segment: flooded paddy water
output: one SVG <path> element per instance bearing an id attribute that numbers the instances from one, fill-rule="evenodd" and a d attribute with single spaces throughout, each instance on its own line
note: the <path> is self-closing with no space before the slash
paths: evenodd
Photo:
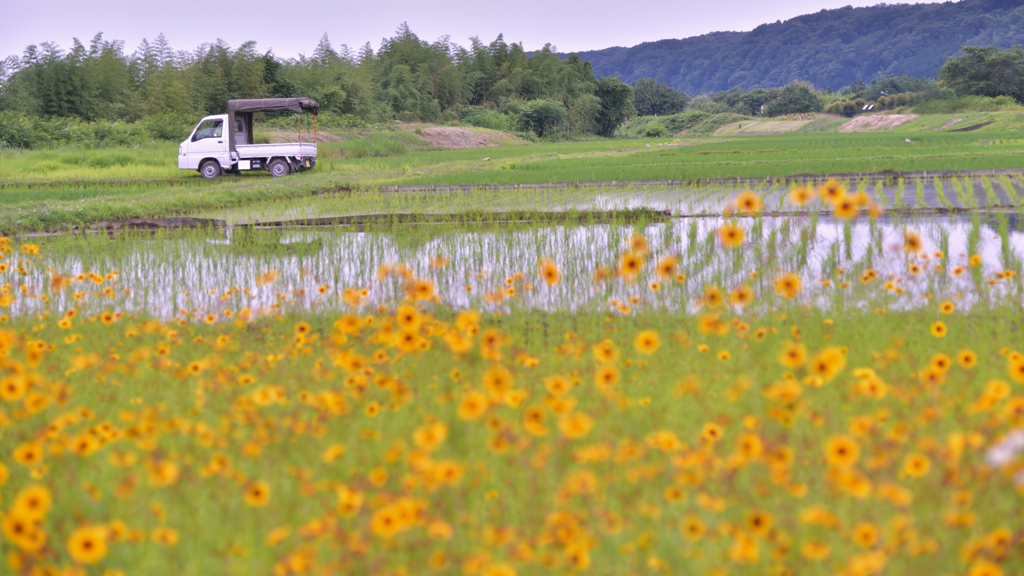
<path id="1" fill-rule="evenodd" d="M 539 190 L 466 193 L 410 192 L 363 198 L 357 195 L 318 198 L 285 206 L 262 206 L 201 216 L 225 219 L 229 228 L 124 237 L 50 238 L 42 259 L 26 273 L 39 286 L 55 273 L 73 279 L 66 290 L 19 299 L 6 313 L 16 315 L 77 306 L 94 314 L 109 309 L 150 313 L 162 318 L 223 318 L 239 312 L 260 315 L 288 309 L 367 310 L 401 301 L 413 278 L 430 282 L 433 302 L 451 308 L 474 307 L 493 311 L 519 309 L 626 312 L 639 308 L 698 311 L 710 286 L 725 292 L 747 285 L 754 295 L 752 307 L 776 290 L 773 282 L 780 274 L 797 273 L 805 286 L 798 300 L 822 308 L 906 309 L 937 299 L 955 299 L 962 308 L 1021 298 L 1020 274 L 1024 248 L 1020 209 L 1021 179 L 1005 177 L 845 184 L 867 192 L 881 214 L 844 220 L 833 217 L 819 199 L 799 208 L 787 200 L 791 185 L 766 183 L 752 188 L 763 201 L 763 213 L 755 217 L 723 217 L 723 211 L 744 188 L 715 184 L 686 190 L 651 188 L 625 189 L 582 188 L 551 193 Z M 382 213 L 382 209 L 425 217 L 418 224 L 323 227 L 267 224 L 271 220 Z M 721 231 L 726 224 L 738 226 L 744 238 L 738 248 L 722 249 Z M 555 261 L 562 277 L 549 287 L 538 274 L 539 261 Z M 531 221 L 531 215 L 572 212 L 569 220 Z M 639 257 L 640 269 L 624 274 L 623 259 L 631 253 Z M 907 233 L 918 235 L 921 243 L 910 254 L 905 248 Z M 514 213 L 514 220 L 480 218 L 481 214 Z M 116 278 L 94 283 L 87 280 L 116 271 Z M 430 214 L 446 214 L 444 222 L 431 222 Z M 602 213 L 611 216 L 596 222 L 592 216 Z"/>
<path id="2" fill-rule="evenodd" d="M 765 213 L 784 213 L 819 210 L 828 208 L 818 201 L 799 208 L 786 200 L 793 187 L 801 185 L 813 187 L 823 184 L 824 180 L 765 179 L 756 181 L 728 181 L 694 182 L 687 185 L 631 184 L 545 187 L 532 186 L 396 188 L 379 191 L 354 191 L 313 196 L 303 199 L 206 212 L 197 215 L 225 220 L 229 224 L 236 224 L 371 214 L 415 213 L 432 214 L 483 213 L 520 210 L 553 212 L 566 211 L 602 211 L 644 208 L 659 211 L 668 211 L 677 216 L 717 216 L 741 191 L 751 189 L 762 197 Z M 841 179 L 837 182 L 852 193 L 860 191 L 882 210 L 892 212 L 985 210 L 1024 213 L 1024 174 L 998 174 L 987 176 Z"/>

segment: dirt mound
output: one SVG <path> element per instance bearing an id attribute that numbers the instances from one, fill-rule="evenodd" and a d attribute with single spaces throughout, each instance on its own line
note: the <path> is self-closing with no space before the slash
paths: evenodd
<path id="1" fill-rule="evenodd" d="M 512 135 L 500 132 L 476 131 L 461 127 L 431 127 L 419 129 L 416 133 L 429 145 L 446 149 L 456 149 L 495 146 L 522 143 L 520 139 Z"/>
<path id="2" fill-rule="evenodd" d="M 770 119 L 768 120 L 744 120 L 727 124 L 718 129 L 713 134 L 717 136 L 730 134 L 741 135 L 771 135 L 788 133 L 796 131 L 810 123 L 811 119 L 800 120 L 778 119 Z"/>
<path id="3" fill-rule="evenodd" d="M 840 132 L 857 132 L 889 130 L 919 117 L 919 115 L 913 114 L 881 114 L 879 115 L 867 115 L 859 116 L 842 125 L 838 130 Z"/>

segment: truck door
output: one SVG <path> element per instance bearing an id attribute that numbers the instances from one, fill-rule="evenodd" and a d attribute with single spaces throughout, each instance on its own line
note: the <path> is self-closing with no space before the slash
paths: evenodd
<path id="1" fill-rule="evenodd" d="M 224 130 L 224 120 L 220 118 L 203 119 L 192 135 L 188 148 L 189 168 L 198 169 L 203 158 L 216 158 L 223 168 L 230 168 L 230 161 L 228 151 L 228 138 Z"/>

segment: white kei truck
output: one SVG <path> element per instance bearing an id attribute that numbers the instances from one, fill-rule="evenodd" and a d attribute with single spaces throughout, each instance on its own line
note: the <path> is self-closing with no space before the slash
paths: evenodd
<path id="1" fill-rule="evenodd" d="M 316 133 L 316 118 L 319 106 L 317 102 L 308 98 L 278 98 L 274 99 L 254 99 L 228 100 L 228 114 L 206 116 L 199 122 L 189 137 L 179 145 L 178 165 L 181 170 L 197 170 L 205 178 L 211 179 L 228 172 L 235 173 L 253 170 L 265 170 L 275 177 L 280 177 L 315 166 L 317 154 Z M 253 114 L 257 112 L 273 112 L 290 111 L 300 116 L 303 112 L 313 113 L 313 143 L 301 142 L 301 128 L 299 141 L 295 143 L 253 144 Z"/>

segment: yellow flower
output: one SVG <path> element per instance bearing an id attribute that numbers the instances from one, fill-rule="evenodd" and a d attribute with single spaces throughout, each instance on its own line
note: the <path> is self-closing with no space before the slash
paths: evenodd
<path id="1" fill-rule="evenodd" d="M 477 391 L 470 391 L 463 395 L 458 407 L 458 415 L 461 420 L 475 420 L 480 418 L 486 411 L 489 404 L 486 396 Z"/>
<path id="2" fill-rule="evenodd" d="M 743 245 L 745 240 L 745 230 L 739 224 L 731 222 L 726 222 L 718 231 L 719 240 L 722 246 L 726 248 L 737 248 Z"/>
<path id="3" fill-rule="evenodd" d="M 603 388 L 609 388 L 618 383 L 620 376 L 620 371 L 614 366 L 608 365 L 599 368 L 596 372 L 595 377 L 595 382 L 598 387 Z"/>
<path id="4" fill-rule="evenodd" d="M 854 542 L 859 546 L 866 548 L 874 546 L 877 542 L 879 538 L 879 529 L 874 525 L 867 522 L 861 522 L 854 527 L 852 537 Z"/>
<path id="5" fill-rule="evenodd" d="M 752 533 L 760 536 L 764 536 L 770 531 L 772 524 L 772 517 L 770 513 L 762 510 L 756 510 L 748 513 L 746 517 L 746 528 Z"/>
<path id="6" fill-rule="evenodd" d="M 1011 379 L 1018 383 L 1024 383 L 1024 357 L 1022 357 L 1015 359 L 1011 357 L 1008 362 L 1008 372 Z"/>
<path id="7" fill-rule="evenodd" d="M 753 291 L 748 285 L 741 285 L 734 288 L 730 293 L 730 301 L 734 304 L 740 306 L 744 306 L 751 303 L 753 301 L 754 295 Z"/>
<path id="8" fill-rule="evenodd" d="M 659 278 L 663 280 L 674 278 L 678 272 L 678 259 L 672 256 L 666 256 L 659 261 L 657 265 L 657 273 Z"/>
<path id="9" fill-rule="evenodd" d="M 644 265 L 644 258 L 639 254 L 631 252 L 624 253 L 620 260 L 619 272 L 624 277 L 631 280 L 636 278 L 643 269 Z"/>
<path id="10" fill-rule="evenodd" d="M 507 369 L 500 365 L 493 365 L 484 375 L 482 381 L 484 388 L 496 395 L 500 395 L 512 388 L 513 380 L 511 373 Z"/>
<path id="11" fill-rule="evenodd" d="M 1003 576 L 1005 571 L 997 564 L 985 559 L 979 559 L 974 562 L 968 572 L 966 576 Z"/>
<path id="12" fill-rule="evenodd" d="M 637 334 L 634 341 L 634 346 L 638 353 L 649 356 L 657 352 L 661 345 L 661 339 L 659 334 L 653 330 L 646 330 Z"/>
<path id="13" fill-rule="evenodd" d="M 840 200 L 846 196 L 846 189 L 837 181 L 833 179 L 829 179 L 819 190 L 819 194 L 822 200 L 830 204 L 835 205 Z"/>
<path id="14" fill-rule="evenodd" d="M 51 508 L 52 502 L 52 496 L 48 488 L 39 484 L 35 484 L 22 489 L 18 494 L 14 500 L 11 513 L 32 521 L 38 521 L 43 519 Z"/>
<path id="15" fill-rule="evenodd" d="M 561 278 L 561 273 L 556 263 L 549 259 L 542 259 L 540 265 L 540 271 L 542 279 L 549 285 L 554 285 L 558 284 Z"/>
<path id="16" fill-rule="evenodd" d="M 802 543 L 800 549 L 801 555 L 810 560 L 826 560 L 830 555 L 831 550 L 830 546 L 824 543 L 812 541 L 809 541 Z"/>
<path id="17" fill-rule="evenodd" d="M 700 539 L 706 532 L 706 526 L 704 522 L 700 517 L 691 514 L 685 517 L 681 523 L 680 530 L 684 538 L 690 541 L 695 541 Z"/>
<path id="18" fill-rule="evenodd" d="M 845 196 L 842 198 L 837 200 L 833 205 L 833 213 L 835 217 L 843 220 L 847 220 L 856 217 L 859 211 L 857 202 L 855 198 L 850 196 Z"/>
<path id="19" fill-rule="evenodd" d="M 560 375 L 554 375 L 543 379 L 546 390 L 555 397 L 561 397 L 571 391 L 573 387 L 571 381 L 564 376 Z"/>
<path id="20" fill-rule="evenodd" d="M 931 464 L 930 460 L 926 455 L 919 453 L 914 453 L 907 456 L 904 460 L 901 472 L 901 475 L 905 477 L 919 478 L 925 475 L 929 472 Z"/>
<path id="21" fill-rule="evenodd" d="M 345 486 L 340 486 L 335 490 L 337 498 L 337 508 L 342 517 L 348 518 L 352 517 L 358 512 L 362 505 L 364 497 L 362 492 L 352 490 Z"/>
<path id="22" fill-rule="evenodd" d="M 507 564 L 496 564 L 490 566 L 483 572 L 483 576 L 517 576 L 517 572 L 512 567 Z"/>
<path id="23" fill-rule="evenodd" d="M 777 277 L 774 282 L 776 293 L 788 299 L 793 299 L 801 292 L 802 286 L 802 282 L 799 276 L 794 273 L 786 273 Z"/>
<path id="24" fill-rule="evenodd" d="M 735 202 L 737 210 L 740 214 L 749 215 L 755 215 L 761 212 L 762 208 L 762 199 L 752 190 L 745 190 L 739 194 Z"/>
<path id="25" fill-rule="evenodd" d="M 345 453 L 345 445 L 338 443 L 330 445 L 322 454 L 321 458 L 324 463 L 331 463 Z"/>
<path id="26" fill-rule="evenodd" d="M 162 526 L 153 529 L 151 533 L 151 540 L 159 545 L 168 547 L 176 545 L 179 539 L 179 534 L 177 530 L 169 527 L 162 527 Z"/>
<path id="27" fill-rule="evenodd" d="M 701 438 L 708 441 L 713 442 L 720 440 L 723 436 L 723 430 L 718 424 L 712 423 L 707 423 L 702 429 L 701 434 Z"/>
<path id="28" fill-rule="evenodd" d="M 70 555 L 75 561 L 81 564 L 93 564 L 103 559 L 107 554 L 107 529 L 97 526 L 78 527 L 67 540 L 67 548 Z"/>
<path id="29" fill-rule="evenodd" d="M 823 349 L 810 361 L 809 367 L 809 371 L 813 374 L 821 378 L 823 382 L 828 382 L 835 378 L 846 365 L 846 358 L 841 349 L 837 347 L 831 346 Z"/>
<path id="30" fill-rule="evenodd" d="M 620 355 L 619 348 L 609 339 L 606 339 L 592 346 L 592 351 L 595 361 L 602 363 L 618 362 Z"/>
<path id="31" fill-rule="evenodd" d="M 272 547 L 284 540 L 291 534 L 291 529 L 287 526 L 281 526 L 274 529 L 266 536 L 265 543 L 268 547 Z"/>
<path id="32" fill-rule="evenodd" d="M 47 534 L 35 520 L 21 516 L 16 510 L 12 511 L 2 516 L 2 530 L 5 537 L 16 546 L 24 550 L 32 552 L 40 550 L 46 544 Z"/>
<path id="33" fill-rule="evenodd" d="M 904 251 L 910 254 L 916 254 L 922 250 L 923 244 L 920 235 L 913 231 L 907 231 L 904 235 Z"/>
<path id="34" fill-rule="evenodd" d="M 835 435 L 826 440 L 825 447 L 825 457 L 827 462 L 832 465 L 841 468 L 847 468 L 852 466 L 858 460 L 860 453 L 860 449 L 856 441 L 849 437 L 844 435 Z"/>
<path id="35" fill-rule="evenodd" d="M 778 358 L 779 363 L 784 367 L 791 370 L 796 370 L 802 367 L 807 362 L 807 346 L 801 343 L 789 342 L 784 347 Z"/>
<path id="36" fill-rule="evenodd" d="M 581 412 L 574 412 L 560 420 L 559 427 L 562 432 L 567 438 L 576 439 L 581 438 L 589 434 L 593 426 L 593 420 L 587 415 Z"/>
<path id="37" fill-rule="evenodd" d="M 259 507 L 266 506 L 269 502 L 271 489 L 268 483 L 264 481 L 258 481 L 251 484 L 245 489 L 244 498 L 247 505 L 254 507 Z"/>
<path id="38" fill-rule="evenodd" d="M 788 200 L 792 203 L 802 207 L 808 203 L 813 197 L 813 192 L 808 186 L 797 186 L 792 189 L 788 196 Z"/>
<path id="39" fill-rule="evenodd" d="M 42 462 L 43 456 L 42 447 L 37 443 L 33 442 L 29 442 L 20 445 L 14 450 L 13 457 L 16 462 L 26 467 L 31 468 Z"/>

